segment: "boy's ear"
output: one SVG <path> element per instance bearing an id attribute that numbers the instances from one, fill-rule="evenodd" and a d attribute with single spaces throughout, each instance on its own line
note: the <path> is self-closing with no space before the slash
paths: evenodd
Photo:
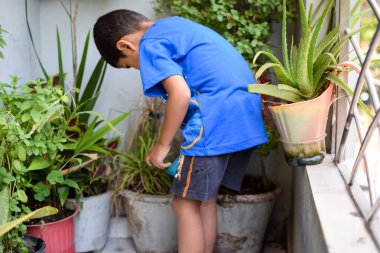
<path id="1" fill-rule="evenodd" d="M 130 50 L 135 51 L 136 49 L 136 48 L 130 41 L 123 39 L 121 39 L 116 42 L 116 47 L 119 51 L 123 51 Z"/>

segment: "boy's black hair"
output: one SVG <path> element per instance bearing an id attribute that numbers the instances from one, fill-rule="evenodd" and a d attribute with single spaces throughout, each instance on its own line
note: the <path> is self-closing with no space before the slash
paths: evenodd
<path id="1" fill-rule="evenodd" d="M 100 53 L 106 62 L 115 67 L 119 59 L 123 56 L 121 52 L 116 48 L 116 42 L 124 36 L 135 33 L 139 31 L 140 25 L 143 21 L 150 21 L 150 19 L 139 13 L 129 10 L 124 9 L 120 9 L 108 13 L 98 18 L 98 19 L 93 29 L 93 34 L 95 43 Z"/>

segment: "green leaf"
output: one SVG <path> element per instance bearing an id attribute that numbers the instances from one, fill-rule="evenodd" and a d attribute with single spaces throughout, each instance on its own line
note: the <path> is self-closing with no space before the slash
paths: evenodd
<path id="1" fill-rule="evenodd" d="M 314 63 L 317 58 L 318 58 L 325 48 L 329 47 L 331 44 L 335 43 L 338 38 L 339 34 L 339 27 L 337 26 L 331 31 L 320 41 L 315 50 L 314 57 Z"/>
<path id="2" fill-rule="evenodd" d="M 286 16 L 286 0 L 283 0 L 283 9 L 282 28 L 282 44 L 283 58 L 284 66 L 288 73 L 290 73 L 290 69 L 288 52 L 287 41 L 287 32 L 286 25 L 287 27 Z"/>
<path id="3" fill-rule="evenodd" d="M 273 63 L 266 63 L 260 67 L 257 71 L 255 75 L 256 78 L 258 78 L 267 70 L 271 68 L 272 68 L 280 82 L 291 86 L 295 86 L 295 84 L 291 77 L 289 75 L 281 64 Z"/>
<path id="4" fill-rule="evenodd" d="M 63 183 L 64 184 L 78 190 L 80 190 L 80 188 L 76 181 L 70 179 L 66 179 Z"/>
<path id="5" fill-rule="evenodd" d="M 36 219 L 55 214 L 59 211 L 55 208 L 54 207 L 46 206 L 47 207 L 40 208 L 15 220 L 12 221 L 4 224 L 0 222 L 0 237 L 2 236 L 13 228 L 29 219 Z"/>
<path id="6" fill-rule="evenodd" d="M 25 122 L 29 120 L 30 118 L 30 114 L 26 113 L 25 112 L 22 116 L 21 120 L 23 121 L 21 122 Z"/>
<path id="7" fill-rule="evenodd" d="M 313 83 L 312 82 L 309 78 L 309 69 L 313 67 L 311 66 L 313 65 L 309 66 L 309 61 L 308 63 L 309 55 L 311 35 L 309 30 L 305 30 L 307 31 L 303 32 L 303 37 L 301 38 L 300 45 L 298 52 L 297 68 L 297 85 L 301 92 L 307 96 L 311 95 L 312 93 L 312 87 Z M 301 3 L 304 0 L 300 0 Z"/>
<path id="8" fill-rule="evenodd" d="M 24 190 L 20 189 L 17 189 L 17 192 L 18 198 L 21 202 L 26 203 L 28 200 L 28 198 Z"/>
<path id="9" fill-rule="evenodd" d="M 8 218 L 9 210 L 9 187 L 3 187 L 0 192 L 0 226 L 7 222 Z"/>
<path id="10" fill-rule="evenodd" d="M 38 122 L 39 121 L 41 117 L 41 113 L 38 111 L 34 109 L 33 108 L 30 112 L 30 114 L 34 122 Z"/>
<path id="11" fill-rule="evenodd" d="M 76 86 L 76 89 L 80 90 L 82 84 L 83 76 L 85 68 L 87 55 L 89 42 L 90 36 L 90 30 L 87 34 L 85 43 L 80 64 L 77 75 L 76 83 L 75 88 Z M 78 100 L 79 92 L 75 92 L 75 99 L 78 103 Z"/>
<path id="12" fill-rule="evenodd" d="M 31 33 L 31 28 L 29 23 L 28 10 L 28 6 L 27 4 L 28 0 L 25 0 L 25 9 L 26 21 L 29 37 L 31 41 L 35 55 L 36 56 L 39 63 L 41 69 L 44 75 L 46 80 L 50 79 L 49 78 L 49 76 L 46 71 L 39 56 L 38 55 L 33 38 L 32 31 Z"/>
<path id="13" fill-rule="evenodd" d="M 44 169 L 50 166 L 50 162 L 47 160 L 41 157 L 37 157 L 33 159 L 31 163 L 27 169 L 27 171 L 40 170 Z"/>
<path id="14" fill-rule="evenodd" d="M 308 29 L 308 23 L 304 3 L 303 1 L 305 0 L 299 0 L 299 7 L 300 11 L 301 23 L 302 33 L 306 33 Z"/>
<path id="15" fill-rule="evenodd" d="M 25 172 L 25 168 L 23 164 L 18 160 L 14 160 L 13 162 L 13 166 L 17 171 L 22 173 Z"/>
<path id="16" fill-rule="evenodd" d="M 337 76 L 331 73 L 329 73 L 326 77 L 326 79 L 334 83 L 340 87 L 348 94 L 352 97 L 354 93 L 350 87 L 346 84 Z M 358 102 L 359 104 L 365 111 L 370 117 L 374 117 L 374 115 L 364 103 L 359 99 Z"/>
<path id="17" fill-rule="evenodd" d="M 300 96 L 292 92 L 291 92 L 284 90 L 279 89 L 278 86 L 274 85 L 264 84 L 250 84 L 252 85 L 248 85 L 248 91 L 254 93 L 255 93 L 272 96 L 278 98 L 291 102 L 297 102 L 304 101 L 304 99 Z"/>
<path id="18" fill-rule="evenodd" d="M 69 192 L 69 187 L 59 187 L 58 190 L 58 194 L 61 205 L 62 206 L 64 206 L 65 202 L 67 199 Z"/>
<path id="19" fill-rule="evenodd" d="M 19 145 L 21 146 L 18 146 L 18 158 L 22 161 L 24 162 L 26 159 L 26 150 L 23 146 Z"/>
<path id="20" fill-rule="evenodd" d="M 112 129 L 117 131 L 114 127 L 124 120 L 129 114 L 130 113 L 125 113 L 118 117 L 110 121 L 104 118 L 105 117 L 99 114 L 100 113 L 92 112 L 88 112 L 86 113 L 90 113 L 103 117 L 103 121 L 104 120 L 106 120 L 106 124 L 95 131 L 89 127 L 79 141 L 78 145 L 76 149 L 75 154 L 78 154 L 85 150 L 93 145 Z"/>
<path id="21" fill-rule="evenodd" d="M 54 185 L 58 183 L 61 184 L 65 181 L 64 180 L 63 176 L 61 172 L 57 170 L 54 170 L 52 171 L 48 174 L 47 179 L 49 182 L 49 183 Z"/>
<path id="22" fill-rule="evenodd" d="M 59 104 L 57 104 L 48 108 L 47 112 L 43 115 L 43 117 L 36 123 L 38 123 L 38 127 L 37 130 L 40 131 L 48 121 L 53 119 L 53 117 L 57 114 L 59 115 L 58 111 L 59 112 L 63 107 L 63 105 Z"/>
<path id="23" fill-rule="evenodd" d="M 64 75 L 62 59 L 62 55 L 61 44 L 59 31 L 57 26 L 56 31 L 57 43 L 58 57 L 59 75 L 59 82 L 61 87 L 64 88 Z"/>
<path id="24" fill-rule="evenodd" d="M 101 85 L 100 81 L 101 79 L 102 71 L 104 68 L 105 62 L 101 57 L 98 62 L 92 74 L 80 99 L 79 104 L 80 104 L 94 96 L 98 86 Z"/>
<path id="25" fill-rule="evenodd" d="M 33 191 L 35 192 L 34 197 L 36 200 L 40 201 L 44 201 L 46 197 L 48 197 L 50 194 L 50 190 L 44 183 L 40 182 L 38 182 L 35 186 L 34 184 Z"/>
<path id="26" fill-rule="evenodd" d="M 305 98 L 308 98 L 304 96 L 305 95 L 301 93 L 300 90 L 297 89 L 285 84 L 279 84 L 277 85 L 280 90 L 283 90 L 291 92 Z"/>

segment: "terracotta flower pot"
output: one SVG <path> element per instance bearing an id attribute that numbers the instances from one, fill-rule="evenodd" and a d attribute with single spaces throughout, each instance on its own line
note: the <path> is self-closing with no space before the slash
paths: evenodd
<path id="1" fill-rule="evenodd" d="M 324 159 L 324 155 L 326 151 L 325 145 L 326 127 L 329 109 L 333 95 L 334 86 L 332 83 L 321 95 L 314 99 L 300 102 L 269 107 L 281 137 L 280 141 L 284 144 L 285 155 L 289 164 L 294 165 L 318 164 Z"/>
<path id="2" fill-rule="evenodd" d="M 75 253 L 74 234 L 74 219 L 75 215 L 79 212 L 79 205 L 75 205 L 75 211 L 69 216 L 61 220 L 47 223 L 43 225 L 38 224 L 36 225 L 27 225 L 28 228 L 27 233 L 35 236 L 41 238 L 45 242 L 46 246 L 46 253 Z"/>

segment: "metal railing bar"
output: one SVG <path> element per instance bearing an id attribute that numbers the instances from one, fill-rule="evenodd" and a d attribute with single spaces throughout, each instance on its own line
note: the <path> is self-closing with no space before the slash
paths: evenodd
<path id="1" fill-rule="evenodd" d="M 379 6 L 375 0 L 367 0 L 371 7 L 375 15 L 380 22 L 380 10 Z"/>
<path id="2" fill-rule="evenodd" d="M 347 118 L 344 131 L 343 132 L 341 142 L 339 148 L 337 158 L 340 163 L 343 150 L 343 148 L 347 140 L 348 133 L 353 117 L 353 113 L 357 105 L 356 105 L 358 101 L 364 82 L 364 76 L 368 69 L 373 55 L 376 49 L 378 42 L 380 38 L 380 25 L 378 25 L 374 36 L 370 44 L 368 52 L 364 62 L 357 82 L 352 100 L 352 102 L 350 106 Z"/>
<path id="3" fill-rule="evenodd" d="M 375 193 L 375 189 L 373 184 L 372 177 L 371 168 L 368 161 L 369 161 L 366 153 L 364 153 L 364 160 L 366 168 L 367 174 L 366 172 L 366 176 L 368 187 L 370 200 L 370 204 L 371 206 L 373 205 L 375 201 L 374 199 L 376 195 Z M 357 128 L 357 130 L 359 137 L 361 143 L 363 143 L 365 137 L 364 135 L 364 131 L 360 120 L 360 116 L 358 110 L 355 110 L 354 113 L 354 117 Z M 353 184 L 349 184 L 350 186 Z"/>
<path id="4" fill-rule="evenodd" d="M 365 79 L 367 83 L 368 88 L 371 98 L 372 103 L 375 109 L 375 111 L 380 107 L 380 103 L 374 83 L 372 77 L 366 71 L 365 75 Z M 365 59 L 364 55 L 357 42 L 351 39 L 350 40 L 350 41 L 352 45 L 353 46 L 360 63 L 362 65 Z M 345 31 L 346 33 L 350 33 L 351 31 L 348 27 Z"/>
<path id="5" fill-rule="evenodd" d="M 371 209 L 369 213 L 365 218 L 367 222 L 370 222 L 371 220 L 374 216 L 380 207 L 380 199 L 379 197 L 376 201 L 376 202 Z"/>
<path id="6" fill-rule="evenodd" d="M 363 141 L 358 154 L 355 161 L 352 171 L 351 176 L 349 181 L 349 185 L 352 185 L 354 179 L 358 170 L 359 166 L 358 166 L 360 162 L 367 147 L 373 132 L 375 130 L 377 126 L 377 122 L 380 118 L 380 111 L 379 109 L 376 113 L 375 117 L 371 123 L 369 128 Z"/>
<path id="7" fill-rule="evenodd" d="M 368 193 L 362 189 L 358 183 L 354 183 L 352 186 L 348 186 L 348 181 L 350 174 L 352 165 L 350 164 L 349 160 L 347 160 L 337 165 L 342 176 L 344 180 L 348 187 L 348 192 L 357 206 L 360 213 L 364 220 L 366 216 L 368 216 L 369 213 L 371 209 L 368 197 Z"/>

